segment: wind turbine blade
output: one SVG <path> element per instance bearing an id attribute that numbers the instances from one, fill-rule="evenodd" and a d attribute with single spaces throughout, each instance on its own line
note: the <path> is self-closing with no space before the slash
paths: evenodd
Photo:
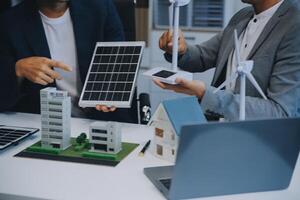
<path id="1" fill-rule="evenodd" d="M 267 98 L 263 92 L 261 88 L 251 73 L 246 73 L 246 75 L 249 80 L 252 84 L 257 90 L 264 99 L 267 100 Z"/>
<path id="2" fill-rule="evenodd" d="M 237 72 L 234 72 L 231 76 L 230 78 L 229 78 L 220 85 L 213 93 L 216 93 L 226 86 L 228 85 L 235 80 L 236 80 L 236 79 L 238 76 Z"/>
<path id="3" fill-rule="evenodd" d="M 239 41 L 238 36 L 236 28 L 234 31 L 234 37 L 235 49 L 236 61 L 238 65 L 239 66 L 241 62 L 240 57 L 240 56 Z"/>

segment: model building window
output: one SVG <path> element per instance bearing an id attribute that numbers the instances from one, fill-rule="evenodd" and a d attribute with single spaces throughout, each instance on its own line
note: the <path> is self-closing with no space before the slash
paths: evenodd
<path id="1" fill-rule="evenodd" d="M 114 150 L 114 148 L 111 148 L 108 150 L 113 152 Z"/>
<path id="2" fill-rule="evenodd" d="M 52 112 L 62 112 L 62 109 L 50 108 L 49 107 L 49 111 Z"/>
<path id="3" fill-rule="evenodd" d="M 60 106 L 62 106 L 62 103 L 60 102 L 49 102 L 49 105 Z"/>
<path id="4" fill-rule="evenodd" d="M 63 139 L 62 136 L 60 136 L 50 135 L 49 138 L 54 139 Z"/>
<path id="5" fill-rule="evenodd" d="M 175 139 L 175 135 L 172 131 L 171 138 L 171 140 L 174 141 Z"/>
<path id="6" fill-rule="evenodd" d="M 49 118 L 56 119 L 62 119 L 62 116 L 54 115 L 49 115 Z"/>
<path id="7" fill-rule="evenodd" d="M 62 123 L 56 122 L 49 122 L 49 125 L 60 126 L 62 126 Z"/>
<path id="8" fill-rule="evenodd" d="M 176 150 L 172 149 L 172 155 L 175 155 L 175 151 Z"/>
<path id="9" fill-rule="evenodd" d="M 48 132 L 60 133 L 63 131 L 60 129 L 56 129 L 52 128 L 48 130 L 50 131 Z"/>
<path id="10" fill-rule="evenodd" d="M 58 144 L 51 144 L 53 148 L 58 148 L 59 150 L 60 146 L 59 144 Z"/>
<path id="11" fill-rule="evenodd" d="M 107 131 L 106 130 L 92 129 L 92 132 L 95 133 L 107 134 Z"/>
<path id="12" fill-rule="evenodd" d="M 92 140 L 96 140 L 107 141 L 107 138 L 106 137 L 92 136 Z"/>
<path id="13" fill-rule="evenodd" d="M 161 145 L 157 145 L 157 154 L 162 156 L 163 154 L 163 147 Z"/>
<path id="14" fill-rule="evenodd" d="M 155 135 L 159 137 L 163 138 L 164 132 L 164 130 L 163 129 L 155 128 Z"/>
<path id="15" fill-rule="evenodd" d="M 103 151 L 107 151 L 107 145 L 101 144 L 94 144 L 94 149 L 97 150 Z"/>

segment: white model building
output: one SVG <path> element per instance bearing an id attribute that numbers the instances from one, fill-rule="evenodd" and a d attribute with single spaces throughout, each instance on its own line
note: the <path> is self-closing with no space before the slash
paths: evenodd
<path id="1" fill-rule="evenodd" d="M 54 88 L 49 87 L 40 91 L 41 105 L 41 133 L 42 137 L 41 142 L 43 148 L 55 148 L 63 150 L 70 146 L 70 130 L 71 108 L 71 99 L 66 91 L 58 91 Z"/>
<path id="2" fill-rule="evenodd" d="M 91 146 L 91 152 L 107 153 L 112 154 L 116 154 L 120 152 L 122 148 L 121 133 L 121 128 L 119 123 L 115 122 L 95 122 L 90 125 L 89 135 L 90 134 L 89 138 Z"/>
<path id="3" fill-rule="evenodd" d="M 206 119 L 202 112 L 202 110 L 197 99 L 194 97 L 188 97 L 179 99 L 165 101 L 161 103 L 151 119 L 148 125 L 154 128 L 154 136 L 150 148 L 152 153 L 156 156 L 160 158 L 171 162 L 175 162 L 176 155 L 179 142 L 181 128 L 185 125 L 205 123 Z"/>

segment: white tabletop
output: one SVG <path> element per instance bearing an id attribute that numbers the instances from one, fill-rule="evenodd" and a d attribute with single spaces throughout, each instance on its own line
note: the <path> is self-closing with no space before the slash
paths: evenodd
<path id="1" fill-rule="evenodd" d="M 171 163 L 158 159 L 147 152 L 145 157 L 139 157 L 138 153 L 147 140 L 151 139 L 152 135 L 152 130 L 145 126 L 124 124 L 122 127 L 123 141 L 132 142 L 142 144 L 133 152 L 115 167 L 72 163 L 13 157 L 13 156 L 27 147 L 38 141 L 40 137 L 39 133 L 14 148 L 10 148 L 0 154 L 0 193 L 4 193 L 50 199 L 69 200 L 83 199 L 88 200 L 98 199 L 113 200 L 125 199 L 136 200 L 159 200 L 164 198 L 160 193 L 145 176 L 143 172 L 144 167 L 170 165 Z M 298 163 L 290 186 L 287 190 L 272 192 L 267 192 L 226 196 L 203 198 L 201 200 L 288 200 L 300 200 L 300 168 L 298 159 Z M 0 124 L 7 125 L 40 128 L 40 115 L 13 113 L 0 114 Z M 89 124 L 93 121 L 81 119 L 72 119 L 72 136 L 76 136 L 83 132 L 88 133 Z"/>

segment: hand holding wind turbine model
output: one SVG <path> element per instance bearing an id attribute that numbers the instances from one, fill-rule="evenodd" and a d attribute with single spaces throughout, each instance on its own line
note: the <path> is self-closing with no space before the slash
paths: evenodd
<path id="1" fill-rule="evenodd" d="M 180 7 L 187 5 L 188 3 L 189 5 L 190 0 L 169 0 L 171 4 L 169 8 L 169 13 L 170 29 L 173 33 L 172 61 L 172 70 L 160 67 L 152 69 L 144 73 L 145 76 L 149 76 L 156 79 L 160 80 L 162 82 L 170 84 L 176 84 L 176 78 L 182 78 L 186 80 L 193 80 L 193 74 L 188 72 L 182 71 L 178 71 L 178 52 L 179 46 L 178 48 L 179 32 L 179 27 Z"/>
<path id="2" fill-rule="evenodd" d="M 253 69 L 254 61 L 252 60 L 241 61 L 240 58 L 239 44 L 237 31 L 235 29 L 234 34 L 235 50 L 237 67 L 236 71 L 232 74 L 230 78 L 229 78 L 217 88 L 214 92 L 215 93 L 216 93 L 226 86 L 235 81 L 239 76 L 240 80 L 240 108 L 239 119 L 241 120 L 245 120 L 245 109 L 246 87 L 246 79 L 247 77 L 252 84 L 257 90 L 264 99 L 267 100 L 267 98 L 257 82 L 251 73 L 252 69 Z"/>

